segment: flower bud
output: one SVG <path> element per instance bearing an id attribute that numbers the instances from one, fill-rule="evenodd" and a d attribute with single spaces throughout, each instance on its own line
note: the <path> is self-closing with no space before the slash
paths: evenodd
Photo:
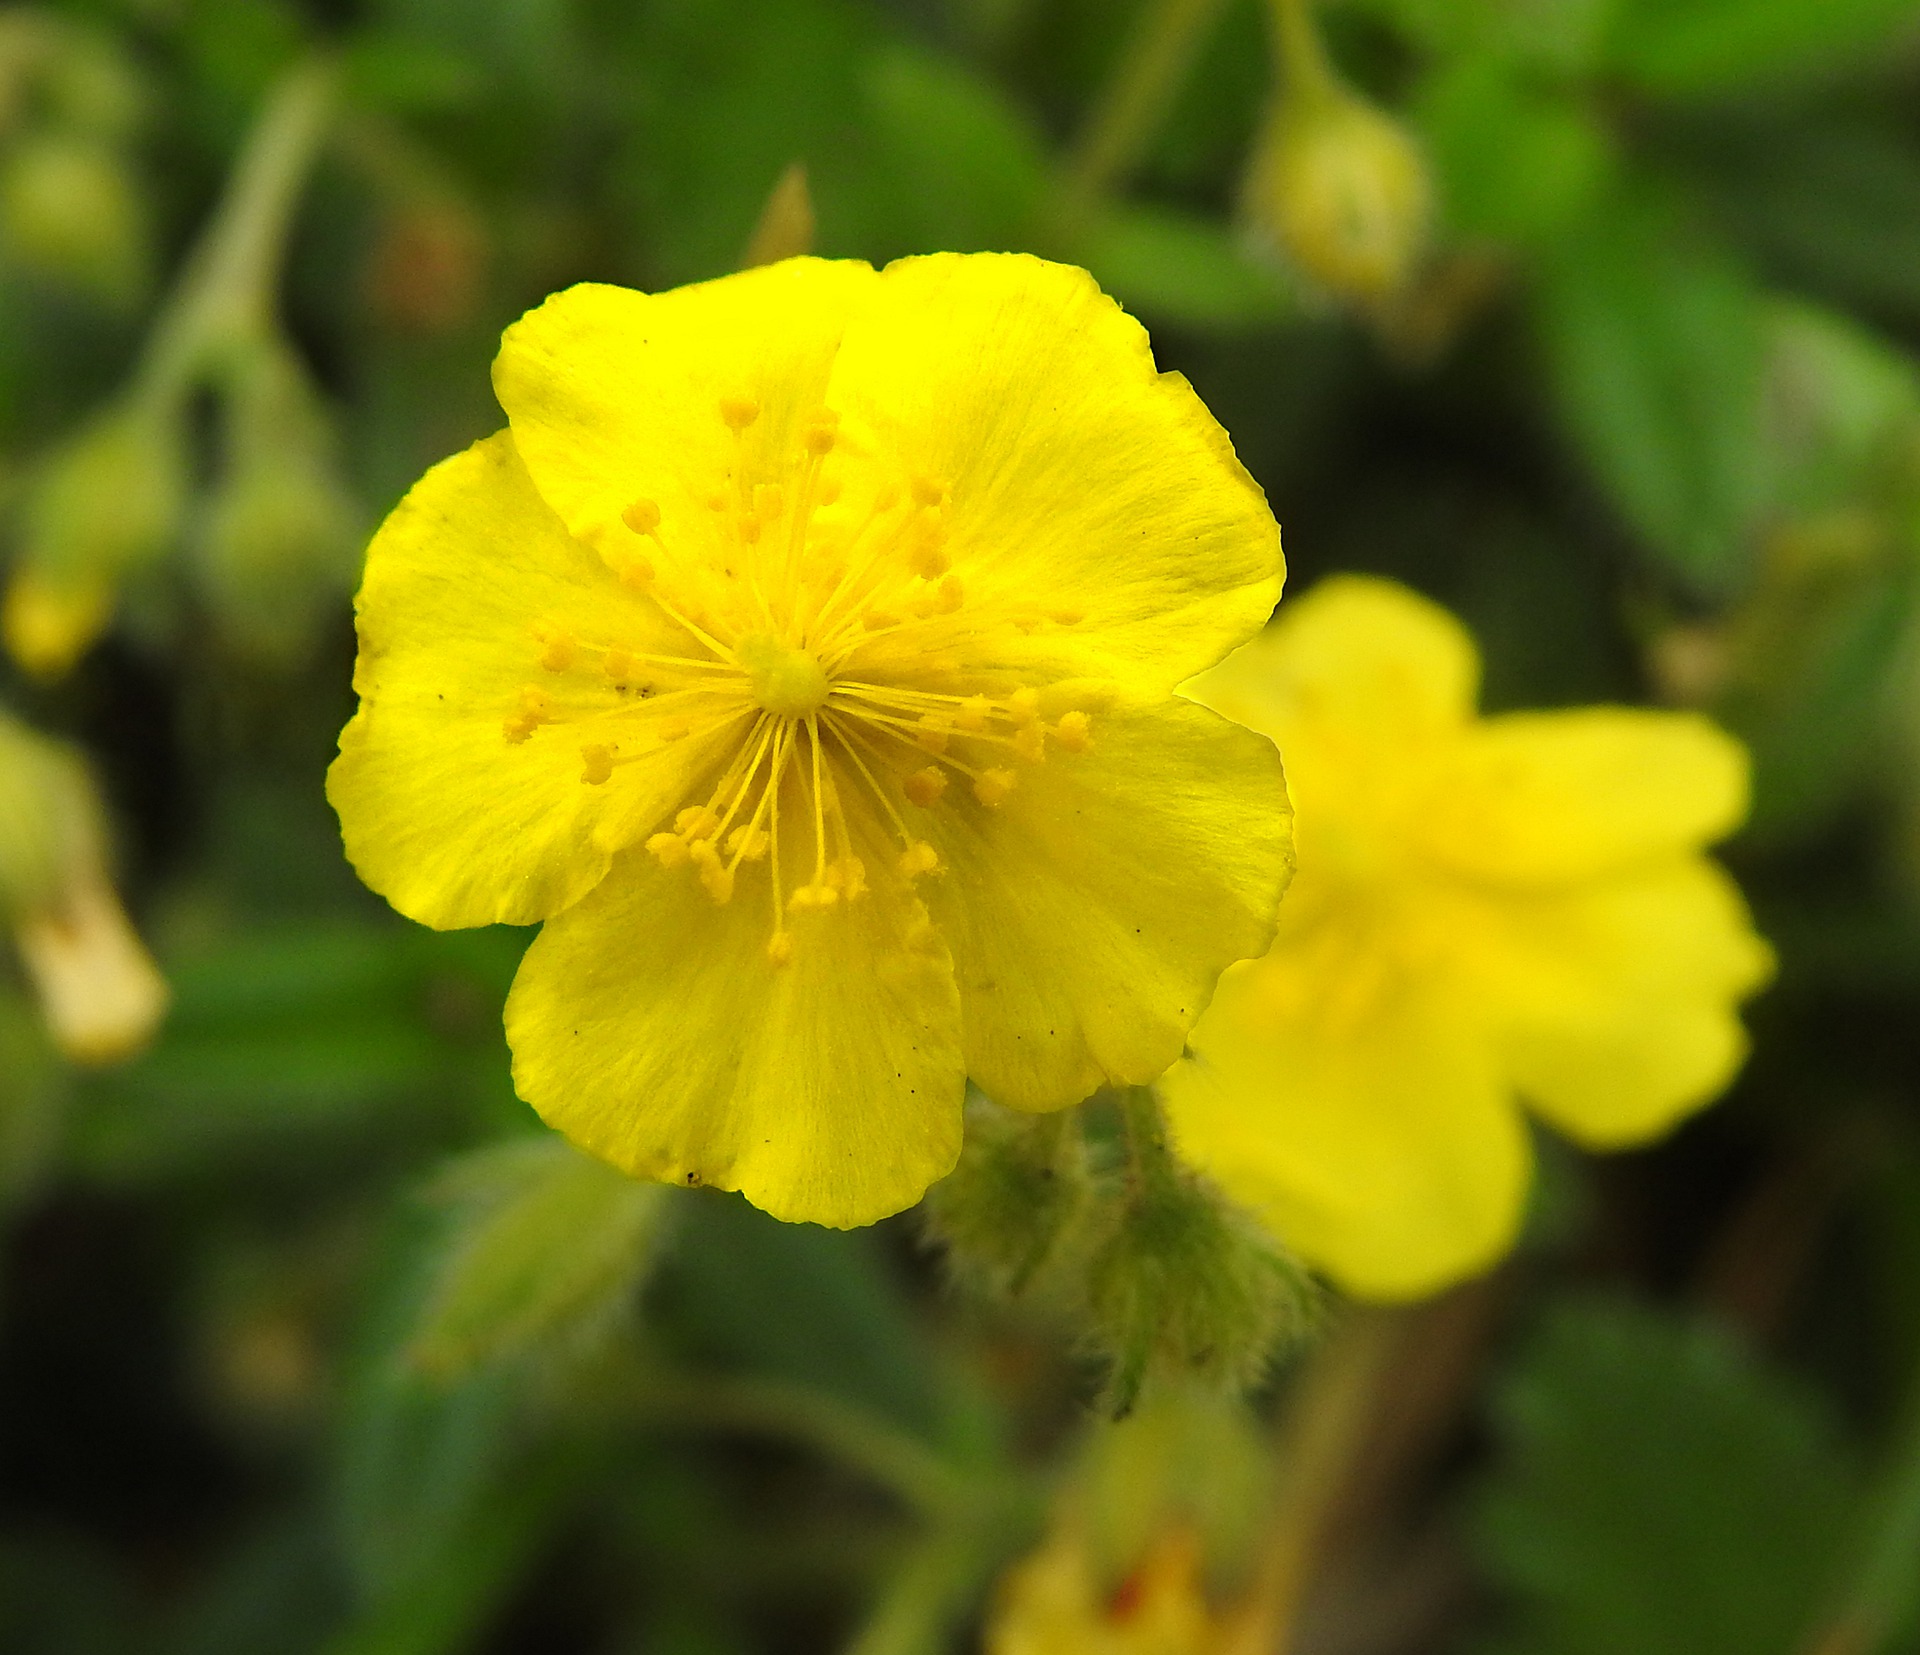
<path id="1" fill-rule="evenodd" d="M 205 593 L 229 636 L 247 653 L 271 661 L 294 664 L 307 652 L 328 604 L 343 600 L 353 581 L 362 540 L 361 513 L 336 471 L 332 430 L 303 369 L 285 344 L 273 340 L 246 348 L 224 379 L 225 469 L 211 499 L 198 553 L 198 570 Z"/>
<path id="2" fill-rule="evenodd" d="M 1257 148 L 1247 188 L 1247 213 L 1307 277 L 1334 294 L 1364 307 L 1378 305 L 1404 289 L 1425 249 L 1432 210 L 1432 191 L 1426 164 L 1413 137 L 1395 120 L 1341 87 L 1324 96 L 1285 99 L 1268 121 Z"/>
<path id="3" fill-rule="evenodd" d="M 1278 0 L 1280 89 L 1257 141 L 1244 193 L 1244 212 L 1255 230 L 1276 244 L 1304 275 L 1335 296 L 1366 309 L 1382 306 L 1406 287 L 1426 249 L 1433 211 L 1433 189 L 1426 161 L 1415 139 L 1402 125 L 1346 87 L 1329 62 L 1305 0 Z"/>
<path id="4" fill-rule="evenodd" d="M 1125 1102 L 1133 1160 L 1127 1187 L 1088 1266 L 1087 1305 L 1096 1346 L 1111 1362 L 1107 1399 L 1115 1418 L 1131 1411 L 1149 1377 L 1196 1381 L 1224 1389 L 1249 1386 L 1258 1381 L 1282 1341 L 1299 1336 L 1310 1323 L 1315 1293 L 1307 1274 L 1251 1216 L 1230 1202 L 1213 1183 L 1176 1160 L 1167 1146 L 1153 1094 L 1137 1089 Z"/>
<path id="5" fill-rule="evenodd" d="M 167 987 L 129 924 L 106 873 L 104 814 L 90 777 L 77 756 L 0 715 L 0 917 L 11 927 L 55 1044 L 75 1063 L 108 1063 L 132 1054 L 149 1039 L 167 1004 Z"/>
<path id="6" fill-rule="evenodd" d="M 148 272 L 147 226 L 127 166 L 109 145 L 94 139 L 50 131 L 18 142 L 0 165 L 0 247 L 18 265 L 53 280 L 68 283 L 112 304 L 126 304 L 140 293 Z"/>
<path id="7" fill-rule="evenodd" d="M 64 674 L 106 628 L 123 578 L 164 555 L 178 531 L 188 487 L 183 425 L 176 405 L 137 401 L 117 405 L 46 459 L 30 486 L 19 553 L 0 620 L 9 652 L 29 672 L 46 678 Z"/>
<path id="8" fill-rule="evenodd" d="M 965 1147 L 953 1172 L 929 1191 L 925 1211 L 929 1232 L 944 1247 L 952 1273 L 999 1294 L 1018 1296 L 1041 1273 L 1087 1210 L 1091 1180 L 1078 1110 L 1036 1116 L 1000 1109 L 977 1097 L 968 1111 Z"/>

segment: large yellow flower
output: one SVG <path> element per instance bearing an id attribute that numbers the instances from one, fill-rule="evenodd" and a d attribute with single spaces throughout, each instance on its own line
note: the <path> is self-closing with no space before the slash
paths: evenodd
<path id="1" fill-rule="evenodd" d="M 1147 1082 L 1173 1061 L 1224 965 L 1265 948 L 1290 857 L 1282 786 L 1272 745 L 1170 692 L 1264 623 L 1282 580 L 1278 535 L 1263 498 L 1184 379 L 1155 372 L 1146 336 L 1082 272 L 1026 257 L 939 255 L 887 267 L 803 259 L 657 295 L 588 284 L 558 295 L 507 331 L 494 373 L 509 428 L 429 472 L 375 537 L 359 602 L 358 711 L 328 784 L 355 867 L 405 914 L 438 927 L 544 920 L 506 1007 L 518 1088 L 548 1120 L 585 1148 L 640 1176 L 736 1188 L 777 1216 L 849 1226 L 908 1206 L 956 1159 L 966 1075 L 1008 1106 L 1042 1110 L 1074 1103 L 1104 1082 Z"/>
<path id="2" fill-rule="evenodd" d="M 1735 1007 L 1772 969 L 1734 884 L 1699 851 L 1740 823 L 1746 807 L 1746 759 L 1737 744 L 1698 716 L 1609 707 L 1476 718 L 1478 660 L 1470 637 L 1447 612 L 1386 581 L 1339 577 L 1292 605 L 1272 630 L 1192 687 L 1204 700 L 1279 741 L 1298 813 L 1299 869 L 1272 952 L 1231 971 L 1164 1091 L 1180 1147 L 1350 1292 L 1384 1300 L 1417 1296 L 1484 1267 L 1511 1244 L 1531 1174 L 1521 1099 L 1580 1144 L 1603 1149 L 1648 1140 L 1721 1090 L 1746 1052 Z"/>

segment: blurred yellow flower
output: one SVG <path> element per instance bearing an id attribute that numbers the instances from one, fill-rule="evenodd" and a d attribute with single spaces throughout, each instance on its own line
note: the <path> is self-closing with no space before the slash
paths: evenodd
<path id="1" fill-rule="evenodd" d="M 1145 334 L 1080 271 L 1023 256 L 939 255 L 887 267 L 798 259 L 654 296 L 591 284 L 561 293 L 507 331 L 494 374 L 510 428 L 432 470 L 375 537 L 359 602 L 361 703 L 328 782 L 354 866 L 404 913 L 438 927 L 549 921 L 525 959 L 506 1011 L 520 1093 L 574 1141 L 635 1175 L 736 1189 L 779 1217 L 851 1226 L 909 1206 L 956 1158 L 965 1076 L 1015 1108 L 1065 1107 L 1105 1082 L 1144 1082 L 1173 1061 L 1224 965 L 1265 949 L 1290 856 L 1278 759 L 1268 742 L 1171 693 L 1265 622 L 1282 580 L 1278 535 L 1263 497 L 1183 378 L 1156 373 Z"/>
<path id="2" fill-rule="evenodd" d="M 1512 1243 L 1531 1175 L 1521 1100 L 1582 1145 L 1601 1149 L 1649 1140 L 1723 1089 L 1746 1053 L 1735 1004 L 1769 978 L 1772 960 L 1731 880 L 1700 851 L 1740 823 L 1746 808 L 1746 757 L 1736 742 L 1696 716 L 1612 707 L 1476 717 L 1478 659 L 1469 634 L 1444 610 L 1387 581 L 1339 577 L 1294 604 L 1267 634 L 1191 687 L 1193 693 L 1280 743 L 1297 809 L 1300 867 L 1271 953 L 1232 970 L 1164 1090 L 1180 1148 L 1349 1292 L 1376 1299 L 1414 1298 L 1487 1266 Z"/>
<path id="3" fill-rule="evenodd" d="M 0 714 L 0 918 L 10 925 L 49 1031 L 63 1054 L 76 1063 L 113 1063 L 145 1046 L 165 1013 L 168 988 L 125 916 L 108 874 L 103 813 L 91 779 L 77 755 Z"/>

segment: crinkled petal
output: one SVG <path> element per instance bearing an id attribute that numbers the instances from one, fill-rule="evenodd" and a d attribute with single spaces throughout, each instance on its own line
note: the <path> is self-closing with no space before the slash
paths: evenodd
<path id="1" fill-rule="evenodd" d="M 946 491 L 942 518 L 955 571 L 966 587 L 969 614 L 1000 617 L 1007 637 L 997 646 L 1009 665 L 1059 677 L 1115 675 L 1162 693 L 1219 658 L 1266 622 L 1279 595 L 1283 571 L 1279 536 L 1263 494 L 1236 459 L 1229 440 L 1181 375 L 1157 373 L 1146 334 L 1084 271 L 1022 255 L 938 255 L 899 261 L 882 272 L 872 301 L 852 320 L 833 369 L 830 401 L 848 416 L 848 435 L 897 460 L 906 475 Z"/>
<path id="2" fill-rule="evenodd" d="M 1747 804 L 1747 763 L 1744 748 L 1702 716 L 1611 706 L 1561 712 L 1511 714 L 1486 720 L 1464 736 L 1420 817 L 1422 846 L 1441 865 L 1480 882 L 1541 885 L 1595 878 L 1702 846 L 1730 832 L 1744 817 Z"/>
<path id="3" fill-rule="evenodd" d="M 657 294 L 585 283 L 556 294 L 506 330 L 494 368 L 494 386 L 538 490 L 573 531 L 616 563 L 626 554 L 705 558 L 713 491 L 731 478 L 778 476 L 800 441 L 802 421 L 822 405 L 830 369 L 850 317 L 873 293 L 878 277 L 864 262 L 800 258 Z M 631 530 L 621 514 L 642 498 L 659 509 L 658 542 Z M 752 405 L 753 421 L 737 433 L 723 418 L 722 401 Z"/>
<path id="4" fill-rule="evenodd" d="M 583 744 L 632 742 L 645 723 L 586 653 L 561 674 L 543 670 L 537 625 L 551 626 L 582 642 L 611 635 L 627 648 L 686 647 L 666 632 L 647 600 L 625 590 L 541 502 L 504 431 L 433 468 L 389 517 L 371 544 L 357 608 L 360 648 L 354 680 L 361 707 L 343 732 L 327 793 L 340 817 L 348 857 L 366 883 L 415 920 L 441 928 L 539 920 L 580 898 L 605 875 L 613 848 L 646 831 L 681 798 L 714 751 L 712 740 L 694 740 L 622 767 L 601 787 L 583 782 Z M 509 742 L 504 727 L 529 686 L 548 697 L 561 721 L 542 725 L 520 742 Z"/>
<path id="5" fill-rule="evenodd" d="M 715 906 L 686 868 L 669 869 L 635 853 L 586 899 L 547 924 L 526 955 L 505 1011 L 516 1088 L 546 1120 L 582 1148 L 639 1177 L 735 1189 L 777 1218 L 851 1228 L 902 1210 L 953 1167 L 960 1145 L 965 1073 L 951 963 L 918 903 L 870 861 L 876 888 L 861 901 L 790 915 L 793 958 L 777 967 L 766 956 L 771 920 L 763 867 L 725 906 Z"/>
<path id="6" fill-rule="evenodd" d="M 995 811 L 951 796 L 925 818 L 948 869 L 927 886 L 928 901 L 952 949 L 962 997 L 969 1072 L 988 1095 L 1011 1108 L 1050 1109 L 1080 1101 L 1102 1084 L 1145 1084 L 1173 1063 L 1225 965 L 1261 953 L 1273 936 L 1278 901 L 1291 870 L 1290 816 L 1280 762 L 1270 743 L 1189 702 L 1172 700 L 1148 708 L 1112 709 L 1094 718 L 1092 749 L 1082 754 L 1054 751 L 1042 765 L 1020 768 L 1014 793 Z"/>
<path id="7" fill-rule="evenodd" d="M 1482 984 L 1489 1003 L 1508 1008 L 1505 1058 L 1511 1074 L 1532 1105 L 1555 1126 L 1590 1147 L 1607 1148 L 1645 1141 L 1717 1095 L 1732 1080 L 1748 1049 L 1736 1006 L 1771 976 L 1772 953 L 1754 930 L 1734 882 L 1706 858 L 1689 857 L 1590 888 L 1499 905 L 1497 928 L 1482 934 L 1465 967 Z"/>
<path id="8" fill-rule="evenodd" d="M 1486 1034 L 1439 994 L 1417 989 L 1389 997 L 1361 1019 L 1328 1015 L 1326 1004 L 1276 981 L 1297 969 L 1278 955 L 1228 972 L 1213 1007 L 1192 1035 L 1192 1055 L 1161 1083 L 1181 1152 L 1262 1217 L 1283 1241 L 1355 1297 L 1392 1302 L 1420 1297 L 1487 1268 L 1511 1246 L 1522 1216 L 1531 1173 L 1531 1148 L 1519 1110 L 1497 1070 Z"/>
<path id="9" fill-rule="evenodd" d="M 1477 651 L 1467 630 L 1447 611 L 1392 581 L 1344 574 L 1323 580 L 1303 597 L 1291 598 L 1267 632 L 1217 667 L 1191 681 L 1185 692 L 1232 718 L 1272 737 L 1287 754 L 1295 742 L 1309 733 L 1338 730 L 1377 753 L 1404 742 L 1428 740 L 1460 729 L 1473 715 L 1480 677 Z"/>

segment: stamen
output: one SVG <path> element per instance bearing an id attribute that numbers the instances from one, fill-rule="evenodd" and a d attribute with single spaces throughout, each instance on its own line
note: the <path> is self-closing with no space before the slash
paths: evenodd
<path id="1" fill-rule="evenodd" d="M 582 747 L 581 754 L 583 763 L 582 782 L 589 785 L 602 785 L 610 779 L 613 769 L 613 749 L 605 744 L 590 744 Z"/>
<path id="2" fill-rule="evenodd" d="M 656 502 L 649 498 L 639 497 L 628 505 L 621 514 L 623 523 L 636 535 L 645 536 L 652 535 L 661 523 L 661 511 Z"/>
<path id="3" fill-rule="evenodd" d="M 1091 726 L 1089 717 L 1084 711 L 1071 710 L 1061 715 L 1054 729 L 1055 739 L 1062 748 L 1071 753 L 1084 753 L 1091 744 Z"/>
<path id="4" fill-rule="evenodd" d="M 549 636 L 540 658 L 540 665 L 547 671 L 557 673 L 566 671 L 573 663 L 575 656 L 575 646 L 571 637 L 564 632 L 556 631 Z"/>
<path id="5" fill-rule="evenodd" d="M 975 778 L 972 789 L 975 797 L 981 804 L 990 808 L 996 808 L 1005 802 L 1017 786 L 1017 777 L 1014 772 L 1004 769 L 988 769 Z"/>
<path id="6" fill-rule="evenodd" d="M 733 396 L 720 398 L 719 411 L 722 421 L 736 433 L 744 431 L 756 421 L 760 413 L 760 403 L 753 398 Z"/>
<path id="7" fill-rule="evenodd" d="M 922 808 L 931 808 L 943 795 L 947 785 L 946 774 L 937 767 L 929 766 L 907 776 L 902 783 L 902 789 L 906 797 L 914 804 Z"/>

